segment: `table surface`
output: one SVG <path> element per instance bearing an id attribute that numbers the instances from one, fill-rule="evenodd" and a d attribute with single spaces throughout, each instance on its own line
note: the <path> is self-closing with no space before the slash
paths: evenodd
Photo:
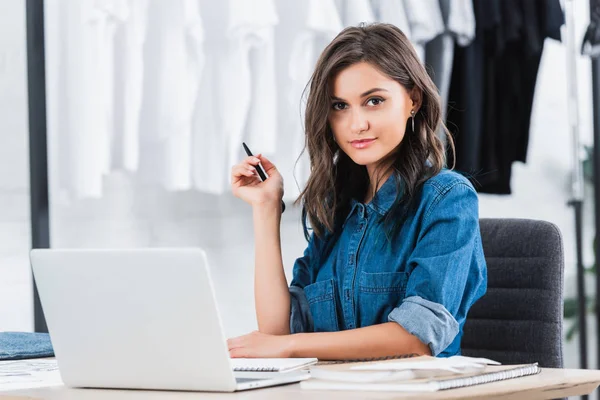
<path id="1" fill-rule="evenodd" d="M 185 400 L 190 399 L 284 399 L 288 400 L 301 399 L 340 399 L 355 399 L 367 397 L 371 399 L 471 399 L 484 397 L 490 399 L 550 399 L 588 394 L 600 385 L 600 370 L 558 369 L 542 368 L 541 372 L 535 375 L 458 389 L 454 389 L 430 393 L 333 391 L 302 390 L 299 384 L 286 385 L 269 388 L 229 393 L 185 392 L 99 389 L 76 389 L 58 386 L 7 392 L 0 392 L 0 400 L 19 399 L 32 399 L 69 400 L 73 399 L 92 400 L 112 400 L 165 399 Z"/>

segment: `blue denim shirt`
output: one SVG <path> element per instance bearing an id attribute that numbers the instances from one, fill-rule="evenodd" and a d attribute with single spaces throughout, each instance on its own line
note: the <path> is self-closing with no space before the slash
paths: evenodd
<path id="1" fill-rule="evenodd" d="M 382 218 L 390 209 L 397 195 L 395 178 L 390 176 L 369 204 L 354 201 L 335 243 L 327 243 L 327 234 L 321 240 L 313 234 L 302 257 L 296 260 L 290 290 L 292 300 L 290 324 L 291 333 L 308 332 L 340 331 L 393 321 L 428 345 L 433 355 L 445 357 L 459 354 L 463 328 L 468 311 L 475 301 L 485 293 L 487 285 L 487 271 L 480 237 L 477 194 L 468 180 L 455 172 L 444 170 L 424 183 L 418 204 L 407 217 L 398 234 L 391 243 L 387 238 Z"/>

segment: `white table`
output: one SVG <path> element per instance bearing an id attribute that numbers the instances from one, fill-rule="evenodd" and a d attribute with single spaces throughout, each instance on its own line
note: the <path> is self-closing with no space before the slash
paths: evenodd
<path id="1" fill-rule="evenodd" d="M 367 398 L 374 399 L 473 399 L 477 398 L 498 399 L 550 399 L 588 394 L 600 385 L 600 370 L 556 369 L 543 368 L 540 374 L 460 389 L 455 389 L 433 393 L 425 393 L 411 394 L 395 392 L 359 392 L 302 390 L 298 384 L 233 393 L 215 393 L 125 390 L 89 389 L 73 389 L 62 386 L 7 392 L 0 392 L 0 400 L 46 399 L 51 400 L 140 400 L 144 399 L 155 400 L 170 399 L 177 400 L 200 399 L 258 399 L 272 400 L 319 399 L 330 399 L 334 400 Z"/>

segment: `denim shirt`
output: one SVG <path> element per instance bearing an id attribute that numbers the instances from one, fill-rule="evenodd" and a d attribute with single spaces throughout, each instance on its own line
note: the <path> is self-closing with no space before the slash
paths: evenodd
<path id="1" fill-rule="evenodd" d="M 49 334 L 47 333 L 21 332 L 0 332 L 0 360 L 14 360 L 35 358 L 46 357 L 50 357 L 54 356 L 54 352 Z"/>
<path id="2" fill-rule="evenodd" d="M 293 279 L 290 286 L 291 304 L 290 333 L 307 332 L 328 332 L 352 329 L 388 322 L 395 322 L 429 346 L 433 355 L 444 357 L 460 354 L 460 346 L 465 319 L 470 308 L 487 290 L 487 271 L 480 237 L 477 194 L 468 180 L 457 173 L 445 169 L 424 183 L 418 203 L 408 215 L 394 240 L 388 240 L 382 219 L 393 205 L 397 194 L 395 177 L 391 176 L 378 191 L 371 202 L 365 205 L 353 199 L 350 211 L 334 243 L 328 243 L 326 234 L 321 240 L 313 234 L 302 257 L 297 259 L 293 268 Z"/>

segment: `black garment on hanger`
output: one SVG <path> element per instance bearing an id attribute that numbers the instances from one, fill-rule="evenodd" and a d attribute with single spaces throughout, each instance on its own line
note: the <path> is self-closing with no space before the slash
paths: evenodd
<path id="1" fill-rule="evenodd" d="M 559 0 L 503 0 L 499 1 L 473 0 L 477 28 L 475 41 L 461 52 L 457 46 L 455 56 L 449 99 L 447 123 L 456 140 L 456 169 L 470 177 L 477 190 L 484 193 L 511 194 L 510 181 L 513 161 L 526 161 L 531 114 L 537 76 L 545 38 L 549 37 L 560 40 L 560 26 L 565 22 Z M 464 61 L 474 58 L 480 62 L 476 65 Z"/>
<path id="2" fill-rule="evenodd" d="M 475 38 L 469 46 L 463 47 L 455 45 L 454 57 L 451 81 L 448 98 L 448 106 L 446 123 L 449 130 L 453 135 L 456 149 L 456 158 L 448 160 L 450 165 L 455 164 L 456 170 L 465 174 L 474 181 L 482 178 L 482 134 L 484 121 L 488 120 L 486 107 L 484 103 L 485 95 L 488 91 L 486 87 L 486 69 L 492 64 L 487 60 L 493 53 L 492 49 L 497 40 L 496 36 L 501 19 L 500 8 L 500 0 L 474 0 L 473 5 L 476 24 L 476 31 Z M 486 162 L 496 163 L 487 158 Z M 494 146 L 490 141 L 486 146 Z M 486 179 L 492 179 L 489 175 Z M 476 188 L 480 185 L 475 184 Z"/>

